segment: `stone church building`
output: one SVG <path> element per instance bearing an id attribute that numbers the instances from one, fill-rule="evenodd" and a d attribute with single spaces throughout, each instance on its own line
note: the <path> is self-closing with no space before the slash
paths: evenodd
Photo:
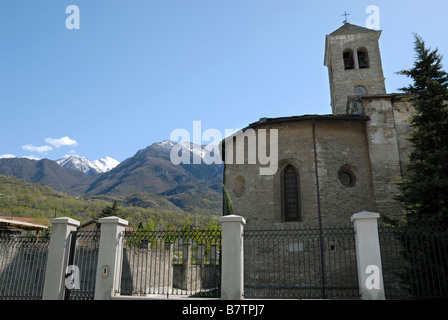
<path id="1" fill-rule="evenodd" d="M 250 227 L 277 225 L 288 223 L 317 226 L 320 221 L 324 225 L 348 225 L 353 214 L 362 211 L 376 212 L 389 217 L 396 217 L 402 214 L 402 205 L 391 198 L 398 192 L 394 183 L 403 173 L 410 147 L 406 139 L 410 134 L 408 119 L 415 110 L 405 94 L 386 93 L 379 43 L 381 32 L 346 23 L 326 37 L 324 64 L 328 69 L 332 114 L 324 115 L 308 115 L 274 118 L 263 118 L 224 140 L 221 149 L 221 156 L 224 162 L 224 184 L 232 200 L 235 214 L 243 216 Z M 270 149 L 269 136 L 273 129 L 277 129 L 278 166 L 275 174 L 261 175 L 259 169 L 266 166 L 257 159 L 255 164 L 249 163 L 248 146 L 259 145 L 250 139 L 258 140 L 260 129 L 267 129 L 262 137 L 267 143 L 267 155 Z M 245 159 L 243 163 L 235 161 L 238 145 L 243 140 Z M 255 136 L 248 134 L 255 131 Z"/>

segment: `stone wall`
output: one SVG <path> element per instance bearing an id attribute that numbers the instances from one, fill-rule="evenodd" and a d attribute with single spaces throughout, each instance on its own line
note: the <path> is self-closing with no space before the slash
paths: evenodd
<path id="1" fill-rule="evenodd" d="M 291 164 L 297 168 L 299 174 L 301 218 L 300 225 L 319 225 L 319 211 L 323 222 L 327 225 L 346 225 L 352 213 L 363 211 L 375 211 L 375 206 L 368 146 L 366 135 L 366 123 L 368 119 L 363 117 L 310 116 L 288 118 L 283 121 L 269 121 L 258 123 L 255 129 L 278 129 L 278 171 L 273 175 L 259 175 L 260 164 L 226 164 L 224 174 L 224 182 L 234 205 L 235 214 L 245 217 L 248 227 L 259 225 L 281 224 L 284 220 L 282 216 L 281 174 L 282 170 L 286 165 Z M 342 185 L 339 176 L 341 170 L 349 171 L 353 174 L 354 182 L 351 186 Z M 319 203 L 318 198 L 315 163 L 317 163 L 319 182 Z M 314 154 L 313 120 L 316 144 L 316 162 Z M 244 188 L 240 182 L 244 180 Z"/>
<path id="2" fill-rule="evenodd" d="M 277 173 L 273 175 L 260 175 L 259 168 L 259 164 L 253 165 L 247 163 L 247 156 L 244 164 L 226 164 L 224 174 L 224 184 L 228 190 L 234 206 L 235 214 L 243 216 L 246 219 L 248 226 L 259 224 L 263 225 L 268 224 L 281 222 L 281 200 L 279 199 L 280 185 L 280 170 L 288 163 L 292 163 L 297 166 L 299 171 L 302 205 L 304 215 L 309 219 L 315 216 L 316 208 L 315 202 L 306 200 L 315 199 L 315 182 L 312 147 L 312 133 L 311 122 L 302 122 L 298 123 L 288 122 L 282 124 L 280 130 L 278 124 L 263 124 L 256 129 L 278 129 L 279 152 L 282 156 L 279 160 Z M 235 187 L 235 183 L 239 178 L 244 181 L 244 192 L 238 192 Z M 247 153 L 247 145 L 244 152 Z"/>
<path id="3" fill-rule="evenodd" d="M 393 198 L 399 193 L 395 183 L 406 174 L 406 167 L 412 146 L 408 139 L 412 129 L 409 124 L 410 117 L 416 112 L 407 95 L 387 94 L 384 95 L 368 95 L 356 97 L 360 104 L 363 116 L 356 115 L 322 116 L 309 116 L 269 119 L 263 119 L 247 127 L 257 132 L 258 129 L 278 130 L 278 171 L 272 175 L 260 175 L 259 170 L 261 163 L 249 164 L 246 154 L 244 164 L 226 163 L 224 171 L 224 182 L 234 205 L 235 213 L 246 218 L 248 226 L 276 224 L 284 222 L 282 214 L 282 197 L 281 172 L 286 165 L 291 164 L 297 168 L 299 177 L 301 217 L 300 225 L 317 225 L 319 221 L 319 212 L 323 225 L 332 225 L 345 224 L 353 213 L 363 211 L 379 212 L 391 218 L 400 218 L 403 213 L 403 205 Z M 352 179 L 348 186 L 341 181 L 341 172 L 349 174 Z M 316 163 L 319 187 L 317 191 L 316 172 Z M 247 142 L 244 151 L 248 151 Z M 314 155 L 316 149 L 316 160 Z"/>
<path id="4" fill-rule="evenodd" d="M 326 226 L 335 225 L 347 225 L 352 214 L 361 211 L 375 211 L 374 195 L 372 188 L 372 179 L 368 148 L 365 133 L 367 121 L 352 121 L 317 121 L 316 126 L 316 136 L 317 162 L 319 181 L 320 201 L 322 224 Z M 351 175 L 353 181 L 347 185 L 342 184 L 340 175 L 341 171 Z"/>
<path id="5" fill-rule="evenodd" d="M 123 257 L 120 294 L 125 295 L 140 295 L 166 293 L 173 283 L 173 269 L 172 264 L 173 250 L 155 250 L 148 248 L 125 248 L 123 251 Z"/>
<path id="6" fill-rule="evenodd" d="M 215 264 L 199 264 L 190 265 L 178 264 L 173 266 L 173 288 L 177 289 L 184 290 L 189 293 L 192 292 L 197 292 L 215 289 L 219 286 L 219 265 Z"/>
<path id="7" fill-rule="evenodd" d="M 367 96 L 362 98 L 365 113 L 371 118 L 367 125 L 367 135 L 372 172 L 373 186 L 376 207 L 375 211 L 392 218 L 398 218 L 402 213 L 403 205 L 392 198 L 399 193 L 395 183 L 405 172 L 405 167 L 408 161 L 408 155 L 411 150 L 411 144 L 406 138 L 410 137 L 411 130 L 409 123 L 409 118 L 415 112 L 412 104 L 405 101 L 404 96 L 388 95 L 383 96 Z"/>
<path id="8" fill-rule="evenodd" d="M 412 150 L 412 143 L 408 140 L 411 136 L 410 118 L 417 113 L 412 102 L 408 102 L 405 95 L 395 98 L 392 104 L 393 112 L 398 144 L 401 166 L 403 171 L 403 175 L 406 176 L 406 166 L 409 162 L 409 158 L 408 156 Z"/>

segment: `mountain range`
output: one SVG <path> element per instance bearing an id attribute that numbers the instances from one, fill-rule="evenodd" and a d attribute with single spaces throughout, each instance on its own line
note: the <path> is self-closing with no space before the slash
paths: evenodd
<path id="1" fill-rule="evenodd" d="M 72 156 L 54 161 L 49 159 L 35 160 L 23 158 L 6 158 L 0 159 L 0 174 L 47 186 L 70 195 L 94 199 L 101 199 L 118 200 L 121 205 L 149 207 L 172 210 L 179 210 L 214 214 L 221 215 L 222 207 L 222 186 L 223 164 L 174 164 L 170 158 L 171 149 L 177 144 L 170 141 L 161 141 L 140 150 L 133 156 L 120 163 L 112 158 L 108 157 L 95 161 L 91 161 L 84 157 Z M 202 146 L 195 146 L 191 144 L 182 144 L 183 148 L 193 157 L 193 151 L 202 150 Z M 203 152 L 198 155 L 204 157 Z"/>

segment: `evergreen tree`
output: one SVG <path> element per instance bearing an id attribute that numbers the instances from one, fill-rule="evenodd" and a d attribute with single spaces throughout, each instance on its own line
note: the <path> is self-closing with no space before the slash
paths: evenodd
<path id="1" fill-rule="evenodd" d="M 233 215 L 234 213 L 233 204 L 229 194 L 225 186 L 223 186 L 224 198 L 224 215 Z"/>
<path id="2" fill-rule="evenodd" d="M 447 233 L 448 217 L 448 74 L 442 70 L 442 58 L 436 50 L 427 49 L 421 37 L 415 34 L 415 44 L 416 58 L 413 68 L 398 73 L 412 78 L 413 83 L 407 87 L 401 89 L 404 93 L 409 93 L 416 109 L 416 113 L 410 120 L 413 132 L 410 138 L 414 149 L 410 154 L 405 178 L 398 183 L 398 187 L 401 192 L 397 199 L 403 202 L 405 207 L 405 221 L 396 228 L 398 236 L 402 244 L 402 256 L 408 262 L 400 276 L 407 284 L 407 289 L 412 296 L 446 297 L 448 293 L 448 261 L 446 255 L 448 248 L 448 237 Z"/>
<path id="3" fill-rule="evenodd" d="M 119 210 L 117 201 L 115 200 L 111 206 L 107 206 L 107 207 L 101 210 L 101 212 L 97 218 L 97 219 L 107 217 L 115 216 L 119 216 Z"/>
<path id="4" fill-rule="evenodd" d="M 397 199 L 405 203 L 406 222 L 417 225 L 423 222 L 448 224 L 448 105 L 448 74 L 442 70 L 442 58 L 438 53 L 437 49 L 431 51 L 425 44 L 421 37 L 415 34 L 415 44 L 416 58 L 413 69 L 399 71 L 399 74 L 405 75 L 413 79 L 413 83 L 407 87 L 399 89 L 404 92 L 411 94 L 417 113 L 410 119 L 410 123 L 414 130 L 410 139 L 414 149 L 410 154 L 409 163 L 407 167 L 407 177 L 398 183 L 398 187 L 401 192 Z"/>

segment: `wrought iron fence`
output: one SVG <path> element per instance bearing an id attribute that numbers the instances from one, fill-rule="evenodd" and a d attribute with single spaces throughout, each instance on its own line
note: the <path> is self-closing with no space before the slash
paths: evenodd
<path id="1" fill-rule="evenodd" d="M 448 230 L 446 226 L 415 226 L 411 227 L 406 225 L 392 226 L 381 223 L 379 226 L 379 231 L 383 276 L 386 299 L 448 299 Z"/>
<path id="2" fill-rule="evenodd" d="M 244 229 L 244 294 L 246 298 L 297 298 L 301 299 L 322 298 L 359 298 L 359 292 L 357 274 L 354 229 L 350 227 L 328 228 L 298 228 L 294 226 L 283 226 L 277 229 L 254 230 Z"/>
<path id="3" fill-rule="evenodd" d="M 99 249 L 100 231 L 72 231 L 71 236 L 71 242 L 68 266 L 74 266 L 69 271 L 76 273 L 71 278 L 75 282 L 66 287 L 64 298 L 66 300 L 93 300 L 94 298 L 97 267 Z"/>
<path id="4" fill-rule="evenodd" d="M 123 295 L 147 295 L 151 294 L 164 295 L 181 295 L 218 297 L 220 293 L 220 256 L 222 236 L 220 230 L 208 230 L 190 229 L 192 230 L 168 231 L 128 231 L 123 233 L 122 270 L 119 293 Z"/>
<path id="5" fill-rule="evenodd" d="M 49 241 L 49 237 L 45 236 L 36 237 L 35 235 L 11 235 L 0 237 L 0 300 L 38 300 L 42 299 Z"/>

